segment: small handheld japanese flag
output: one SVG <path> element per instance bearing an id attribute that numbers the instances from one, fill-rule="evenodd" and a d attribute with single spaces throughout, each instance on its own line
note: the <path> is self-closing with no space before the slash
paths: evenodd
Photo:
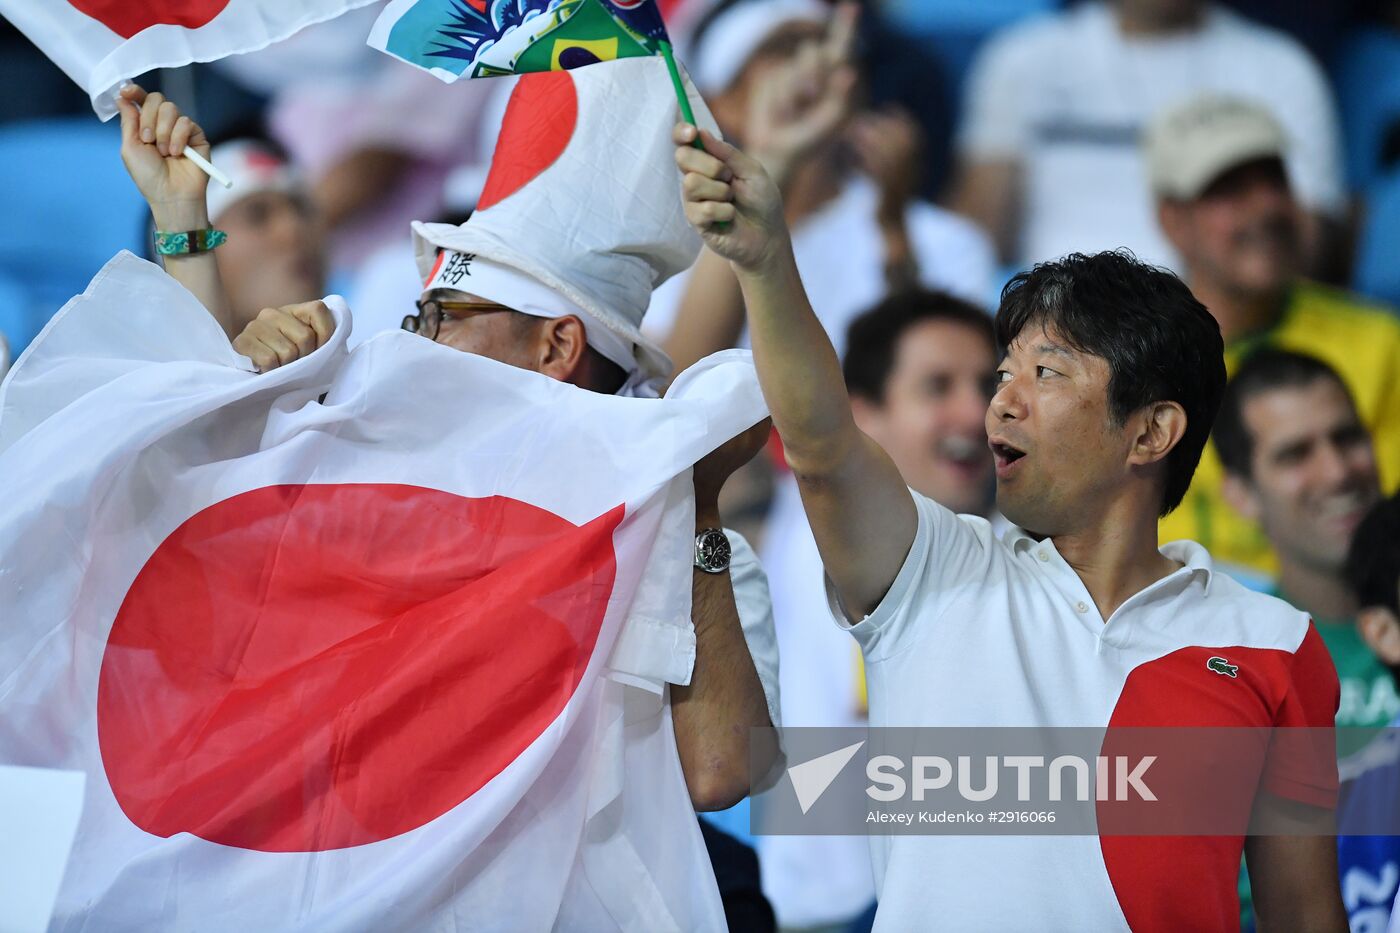
<path id="1" fill-rule="evenodd" d="M 199 303 L 155 266 L 122 253 L 47 326 L 0 389 L 0 606 L 0 763 L 81 771 L 87 776 L 83 813 L 51 930 L 88 930 L 722 930 L 724 915 L 680 767 L 662 684 L 687 681 L 695 652 L 690 612 L 694 518 L 690 465 L 765 415 L 752 364 L 737 350 L 683 373 L 664 400 L 597 394 L 398 331 L 345 350 L 348 312 L 332 298 L 338 329 L 326 347 L 263 376 L 252 373 Z"/>
<path id="2" fill-rule="evenodd" d="M 294 4 L 275 0 L 0 0 L 0 15 L 9 20 L 89 94 L 95 111 L 104 121 L 117 113 L 114 95 L 124 81 L 151 70 L 219 59 L 230 55 L 258 50 L 288 37 L 305 27 L 337 16 L 372 0 L 298 0 Z"/>

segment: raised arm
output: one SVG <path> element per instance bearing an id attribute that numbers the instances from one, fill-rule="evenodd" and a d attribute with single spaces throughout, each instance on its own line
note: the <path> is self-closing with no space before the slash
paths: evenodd
<path id="1" fill-rule="evenodd" d="M 118 100 L 121 123 L 121 155 L 128 172 L 149 205 L 157 231 L 177 232 L 208 229 L 210 225 L 206 201 L 207 175 L 183 155 L 187 147 L 208 158 L 211 147 L 202 129 L 158 92 L 149 93 L 135 84 L 123 88 Z M 213 251 L 163 257 L 166 271 L 196 296 L 232 340 L 238 334 Z"/>
<path id="2" fill-rule="evenodd" d="M 127 85 L 118 98 L 122 136 L 121 155 L 126 168 L 151 209 L 156 231 L 174 232 L 201 230 L 211 227 L 206 201 L 207 175 L 182 155 L 187 147 L 208 158 L 211 147 L 202 129 L 158 92 L 148 93 L 137 85 Z M 324 344 L 334 330 L 334 320 L 321 301 L 265 309 L 244 328 L 240 328 L 232 312 L 213 251 L 163 257 L 165 271 L 202 303 L 232 342 L 235 350 L 249 357 L 261 372 L 293 361 Z"/>
<path id="3" fill-rule="evenodd" d="M 912 498 L 889 456 L 855 426 L 835 350 L 810 305 L 797 272 L 778 189 L 757 161 L 705 132 L 704 151 L 692 147 L 697 130 L 686 124 L 675 128 L 676 159 L 683 173 L 682 190 L 687 216 L 713 252 L 731 261 L 747 306 L 750 336 L 760 383 L 802 497 L 826 570 L 848 610 L 857 617 L 872 610 L 891 586 L 914 540 L 918 520 Z"/>

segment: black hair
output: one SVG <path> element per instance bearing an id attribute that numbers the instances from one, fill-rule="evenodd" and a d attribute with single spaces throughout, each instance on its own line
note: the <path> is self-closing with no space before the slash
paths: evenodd
<path id="1" fill-rule="evenodd" d="M 1362 608 L 1383 607 L 1400 616 L 1400 493 L 1375 505 L 1367 514 L 1354 533 L 1344 567 L 1344 576 Z"/>
<path id="2" fill-rule="evenodd" d="M 948 321 L 969 327 L 985 338 L 995 353 L 995 337 L 990 316 L 972 304 L 945 292 L 915 288 L 893 293 L 852 321 L 847 331 L 846 346 L 842 367 L 845 383 L 850 394 L 882 403 L 889 376 L 893 371 L 899 339 L 915 325 L 928 321 Z"/>
<path id="3" fill-rule="evenodd" d="M 1313 356 L 1266 346 L 1247 356 L 1227 385 L 1213 431 L 1213 439 L 1223 467 L 1227 472 L 1248 479 L 1252 473 L 1253 439 L 1244 422 L 1244 408 L 1251 399 L 1272 390 L 1307 386 L 1319 380 L 1332 380 L 1346 393 L 1350 403 L 1352 397 L 1339 374 L 1328 364 Z"/>
<path id="4" fill-rule="evenodd" d="M 1072 349 L 1103 358 L 1109 366 L 1108 407 L 1113 424 L 1122 426 L 1130 414 L 1153 402 L 1168 401 L 1179 403 L 1187 415 L 1186 432 L 1166 457 L 1166 473 L 1160 515 L 1166 515 L 1179 505 L 1188 488 L 1211 429 L 1226 384 L 1222 337 L 1216 320 L 1173 273 L 1141 262 L 1128 250 L 1116 250 L 1089 255 L 1074 253 L 1056 261 L 1041 263 L 1013 277 L 1003 289 L 995 323 L 997 342 L 1004 351 L 1026 327 L 1053 328 Z"/>

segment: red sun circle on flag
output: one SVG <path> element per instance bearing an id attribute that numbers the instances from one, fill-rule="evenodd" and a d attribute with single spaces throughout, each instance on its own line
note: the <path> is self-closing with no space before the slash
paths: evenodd
<path id="1" fill-rule="evenodd" d="M 163 541 L 132 583 L 111 630 L 100 670 L 97 717 L 100 753 L 114 797 L 134 825 L 162 838 L 183 832 L 223 845 L 270 852 L 322 851 L 372 843 L 421 827 L 464 801 L 502 771 L 553 722 L 576 692 L 593 653 L 617 573 L 611 538 L 624 513 L 622 505 L 583 526 L 509 497 L 467 498 L 414 485 L 275 485 L 234 496 L 194 515 Z"/>
<path id="2" fill-rule="evenodd" d="M 578 116 L 578 94 L 572 78 L 566 71 L 529 73 L 521 77 L 509 100 L 489 172 L 477 205 L 477 210 L 485 210 L 513 194 L 551 166 L 565 150 L 576 128 Z"/>
<path id="3" fill-rule="evenodd" d="M 230 0 L 67 0 L 75 9 L 97 20 L 122 37 L 128 39 L 155 25 L 172 25 L 194 30 L 207 25 L 226 8 Z"/>

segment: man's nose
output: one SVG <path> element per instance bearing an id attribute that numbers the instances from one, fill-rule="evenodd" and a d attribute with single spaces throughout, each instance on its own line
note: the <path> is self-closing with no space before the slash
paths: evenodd
<path id="1" fill-rule="evenodd" d="M 1013 377 L 998 384 L 989 406 L 988 411 L 992 419 L 998 422 L 1012 420 L 1019 420 L 1025 416 L 1025 407 L 1017 379 Z"/>
<path id="2" fill-rule="evenodd" d="M 274 237 L 283 248 L 290 249 L 305 243 L 311 232 L 311 219 L 299 210 L 289 206 L 278 211 L 274 217 L 271 225 Z"/>
<path id="3" fill-rule="evenodd" d="M 1261 180 L 1250 187 L 1247 196 L 1248 207 L 1252 210 L 1264 210 L 1281 215 L 1292 215 L 1295 204 L 1292 194 L 1287 185 L 1271 181 Z"/>
<path id="4" fill-rule="evenodd" d="M 1351 460 L 1344 449 L 1339 444 L 1328 442 L 1317 447 L 1317 477 L 1330 489 L 1335 489 L 1350 482 L 1354 473 Z"/>

